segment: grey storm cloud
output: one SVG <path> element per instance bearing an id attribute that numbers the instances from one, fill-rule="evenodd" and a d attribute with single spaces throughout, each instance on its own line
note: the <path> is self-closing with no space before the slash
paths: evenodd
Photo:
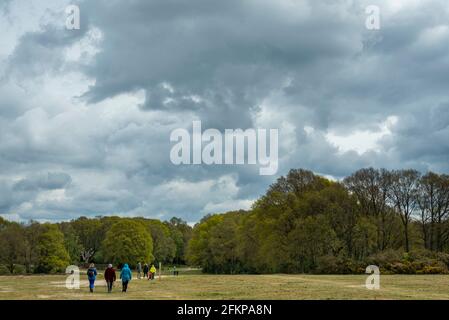
<path id="1" fill-rule="evenodd" d="M 2 10 L 7 11 L 9 8 L 10 3 L 14 0 L 3 0 L 0 4 L 0 10 Z"/>
<path id="2" fill-rule="evenodd" d="M 30 25 L 14 24 L 15 19 L 5 19 L 16 34 L 8 52 L 0 56 L 0 213 L 22 219 L 68 219 L 83 215 L 89 216 L 114 214 L 168 218 L 176 214 L 194 223 L 207 213 L 249 207 L 277 177 L 260 177 L 255 166 L 174 166 L 169 159 L 171 130 L 182 127 L 191 130 L 192 120 L 201 119 L 204 128 L 278 128 L 280 132 L 280 176 L 292 168 L 303 167 L 338 179 L 365 166 L 396 168 L 410 167 L 422 170 L 449 171 L 449 8 L 446 0 L 398 1 L 234 0 L 226 1 L 192 0 L 75 1 L 81 8 L 81 30 L 65 30 L 64 6 L 73 2 L 47 0 L 33 3 L 43 17 L 29 19 L 35 12 L 23 10 L 27 1 L 13 0 L 0 6 L 2 17 L 21 16 Z M 365 7 L 377 4 L 381 10 L 381 30 L 367 30 Z"/>
<path id="3" fill-rule="evenodd" d="M 251 127 L 251 111 L 259 105 L 269 92 L 279 87 L 288 76 L 295 77 L 311 66 L 330 64 L 355 53 L 361 40 L 359 31 L 363 28 L 361 17 L 335 14 L 334 8 L 312 1 L 298 2 L 297 11 L 292 13 L 283 1 L 280 5 L 273 1 L 252 1 L 244 2 L 239 0 L 216 2 L 197 0 L 186 3 L 178 1 L 134 1 L 110 5 L 110 1 L 83 2 L 91 24 L 101 29 L 104 35 L 103 49 L 93 64 L 87 67 L 87 73 L 97 80 L 85 95 L 89 102 L 96 102 L 111 96 L 138 88 L 146 90 L 146 98 L 142 108 L 147 110 L 162 109 L 175 112 L 195 111 L 204 122 L 213 127 L 224 128 L 228 126 Z M 162 87 L 164 83 L 169 83 L 173 90 Z M 345 36 L 331 37 L 332 33 L 345 34 Z M 191 98 L 200 97 L 200 101 Z"/>
<path id="4" fill-rule="evenodd" d="M 9 69 L 6 70 L 6 74 L 10 75 L 13 74 L 24 75 L 28 77 L 36 76 L 48 72 L 52 69 L 56 69 L 61 68 L 64 64 L 64 58 L 61 54 L 65 47 L 81 39 L 84 34 L 84 30 L 82 29 L 71 32 L 62 30 L 52 25 L 44 26 L 45 30 L 41 31 L 27 33 L 21 37 L 20 42 L 15 49 L 8 62 Z"/>
<path id="5" fill-rule="evenodd" d="M 19 181 L 14 185 L 14 191 L 25 190 L 33 190 L 40 189 L 49 190 L 60 189 L 64 188 L 70 184 L 71 180 L 70 175 L 63 173 L 49 173 L 46 175 L 38 175 L 26 178 Z"/>

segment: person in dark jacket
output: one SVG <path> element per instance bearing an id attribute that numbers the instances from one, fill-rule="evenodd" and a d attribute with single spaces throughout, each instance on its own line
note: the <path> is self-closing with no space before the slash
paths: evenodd
<path id="1" fill-rule="evenodd" d="M 89 288 L 91 293 L 93 293 L 94 289 L 94 284 L 96 279 L 97 273 L 97 271 L 94 264 L 92 263 L 91 263 L 88 270 L 87 269 L 87 274 L 89 282 Z"/>
<path id="2" fill-rule="evenodd" d="M 122 281 L 122 292 L 127 292 L 128 285 L 132 278 L 132 273 L 128 265 L 129 264 L 124 264 L 123 268 L 121 269 L 120 278 Z"/>
<path id="3" fill-rule="evenodd" d="M 145 264 L 143 268 L 144 278 L 148 278 L 149 268 L 148 264 Z"/>
<path id="4" fill-rule="evenodd" d="M 106 270 L 105 269 L 104 277 L 107 284 L 108 292 L 109 293 L 113 292 L 112 291 L 113 284 L 116 280 L 116 272 L 112 265 L 113 264 L 109 264 Z"/>

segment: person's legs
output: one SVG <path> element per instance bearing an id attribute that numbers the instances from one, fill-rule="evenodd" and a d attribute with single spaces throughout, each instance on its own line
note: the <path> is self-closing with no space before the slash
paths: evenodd
<path id="1" fill-rule="evenodd" d="M 108 281 L 107 284 L 108 289 L 108 293 L 111 293 L 112 291 L 113 282 L 112 281 Z"/>
<path id="2" fill-rule="evenodd" d="M 122 284 L 122 292 L 126 292 L 127 290 L 128 285 L 128 281 L 123 281 Z"/>
<path id="3" fill-rule="evenodd" d="M 94 289 L 94 281 L 96 280 L 92 279 L 89 279 L 89 284 L 90 292 L 92 293 Z"/>

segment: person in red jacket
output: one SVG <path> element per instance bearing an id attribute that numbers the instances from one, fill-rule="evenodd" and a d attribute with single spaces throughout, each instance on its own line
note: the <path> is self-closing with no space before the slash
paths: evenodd
<path id="1" fill-rule="evenodd" d="M 108 289 L 108 293 L 111 293 L 112 291 L 113 284 L 116 280 L 116 272 L 112 265 L 113 264 L 109 264 L 107 269 L 105 270 L 104 277 L 107 284 Z"/>

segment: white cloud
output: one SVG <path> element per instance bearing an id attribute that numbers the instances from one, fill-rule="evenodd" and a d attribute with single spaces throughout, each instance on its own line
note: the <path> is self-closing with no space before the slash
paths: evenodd
<path id="1" fill-rule="evenodd" d="M 357 130 L 348 134 L 341 136 L 333 132 L 328 132 L 326 135 L 326 139 L 332 144 L 338 148 L 340 153 L 343 153 L 351 151 L 355 151 L 360 155 L 370 151 L 381 152 L 383 147 L 380 143 L 382 139 L 392 134 L 391 129 L 397 123 L 398 119 L 396 116 L 390 116 L 385 121 L 378 125 L 378 130 L 375 131 L 371 130 Z"/>
<path id="2" fill-rule="evenodd" d="M 190 222 L 198 221 L 204 213 L 248 208 L 277 177 L 260 177 L 254 168 L 245 166 L 173 166 L 169 160 L 169 133 L 176 128 L 189 128 L 193 119 L 202 121 L 206 128 L 280 128 L 280 173 L 284 174 L 291 168 L 304 167 L 336 179 L 364 166 L 408 166 L 420 169 L 449 171 L 447 150 L 449 59 L 448 5 L 446 0 L 355 1 L 233 0 L 211 3 L 206 0 L 181 1 L 169 6 L 166 0 L 120 2 L 103 0 L 81 2 L 82 25 L 79 33 L 65 30 L 65 7 L 71 0 L 14 0 L 0 16 L 0 213 L 9 214 L 15 219 L 65 219 L 82 215 L 113 214 L 167 218 L 177 214 Z M 71 183 L 55 190 L 25 188 L 14 190 L 15 183 L 34 175 L 46 176 L 50 171 L 70 175 Z M 367 33 L 364 27 L 364 4 L 377 4 L 381 7 L 382 21 L 381 31 Z"/>

